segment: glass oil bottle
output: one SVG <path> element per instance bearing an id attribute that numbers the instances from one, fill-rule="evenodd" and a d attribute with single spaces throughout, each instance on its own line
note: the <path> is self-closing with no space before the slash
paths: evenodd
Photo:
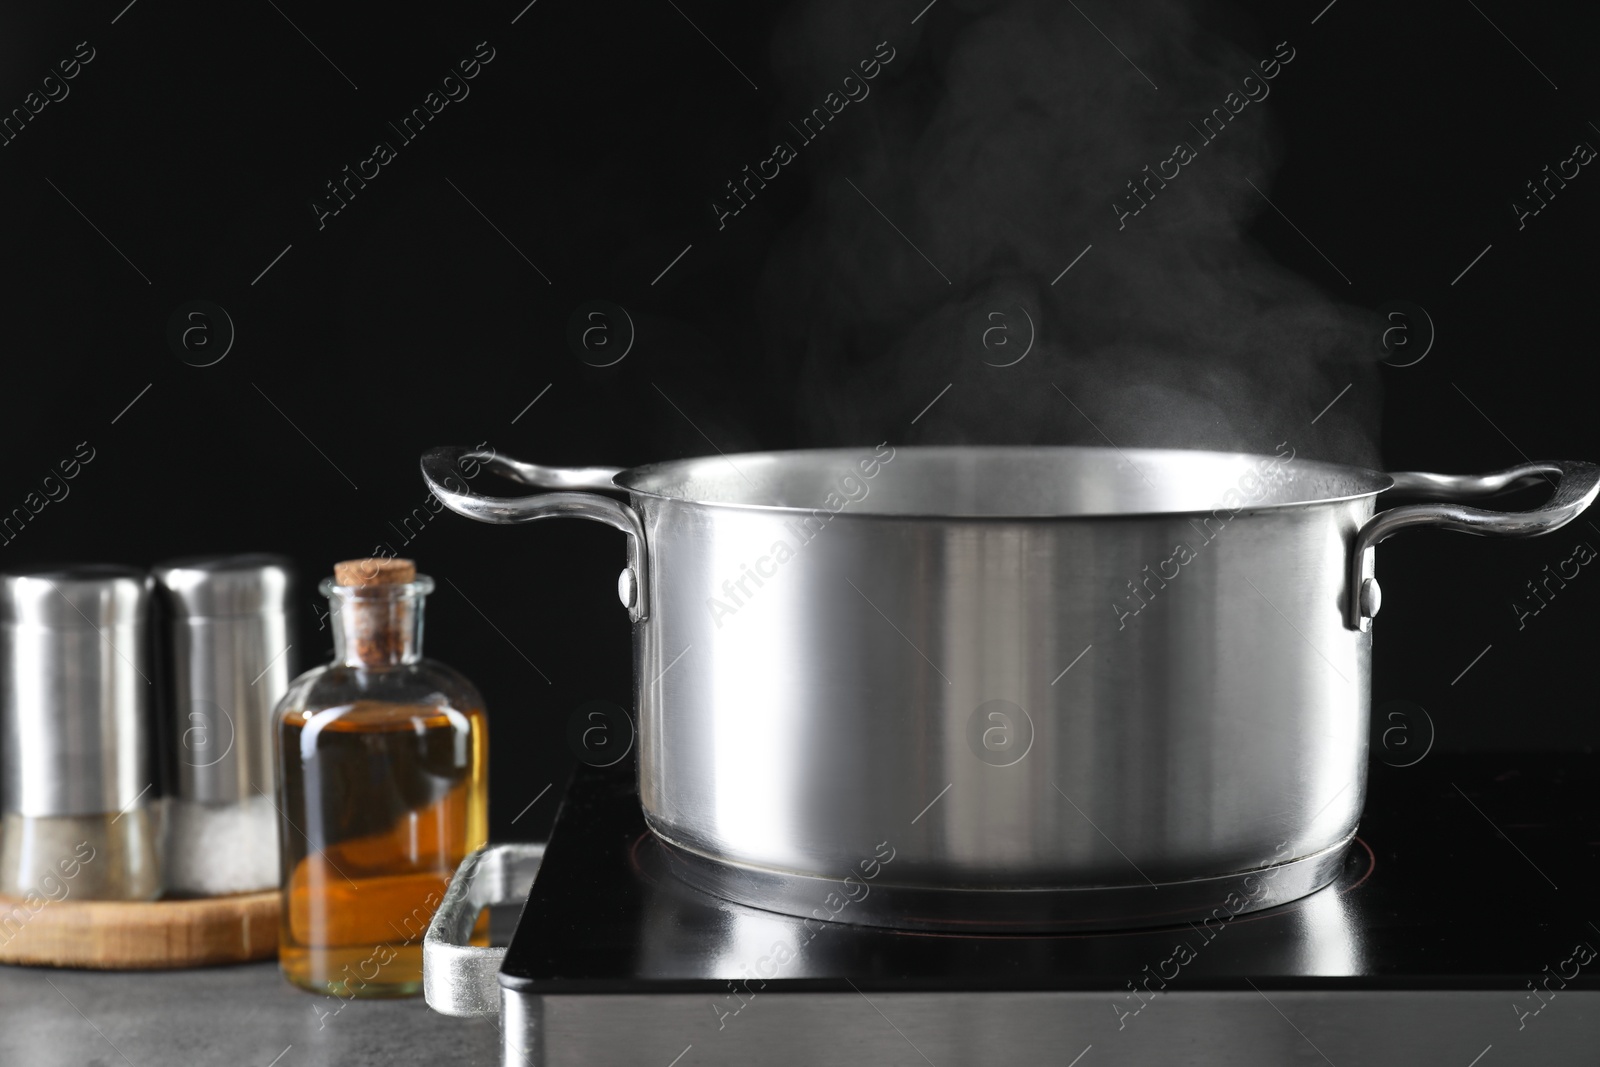
<path id="1" fill-rule="evenodd" d="M 335 660 L 294 680 L 276 711 L 282 900 L 279 966 L 292 984 L 343 998 L 411 995 L 422 990 L 422 936 L 458 862 L 487 842 L 487 733 L 482 700 L 472 683 L 451 668 L 422 657 L 423 607 L 434 583 L 408 560 L 370 559 L 342 562 L 319 588 L 330 600 Z"/>

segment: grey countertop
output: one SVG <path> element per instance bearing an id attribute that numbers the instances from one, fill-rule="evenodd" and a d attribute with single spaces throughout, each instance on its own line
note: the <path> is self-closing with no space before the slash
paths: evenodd
<path id="1" fill-rule="evenodd" d="M 354 1067 L 429 1064 L 499 1067 L 497 1020 L 449 1018 L 430 1011 L 421 997 L 401 1000 L 342 1001 L 301 991 L 281 979 L 275 962 L 182 971 L 116 973 L 0 966 L 0 1064 L 18 1067 L 162 1067 L 169 1065 L 224 1065 L 228 1067 Z"/>

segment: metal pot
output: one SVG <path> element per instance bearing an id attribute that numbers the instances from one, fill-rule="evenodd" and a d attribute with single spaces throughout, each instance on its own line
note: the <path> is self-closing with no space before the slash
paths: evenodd
<path id="1" fill-rule="evenodd" d="M 915 928 L 1050 930 L 1202 919 L 1272 906 L 1313 891 L 1333 879 L 1363 808 L 1367 756 L 1371 622 L 1380 604 L 1372 547 L 1401 528 L 1427 525 L 1508 537 L 1548 533 L 1573 519 L 1597 496 L 1600 468 L 1583 462 L 1537 462 L 1486 475 L 1388 474 L 1277 455 L 1058 447 L 883 447 L 762 453 L 670 461 L 627 470 L 547 468 L 465 448 L 437 448 L 422 458 L 423 476 L 446 507 L 483 522 L 516 523 L 561 516 L 595 519 L 625 532 L 629 552 L 618 590 L 633 619 L 641 805 L 683 879 L 738 902 L 792 914 Z M 1485 497 L 1546 478 L 1555 489 L 1545 506 L 1515 514 L 1430 502 L 1374 513 L 1381 492 L 1454 502 Z M 482 496 L 466 485 L 483 468 L 548 492 L 514 498 Z"/>

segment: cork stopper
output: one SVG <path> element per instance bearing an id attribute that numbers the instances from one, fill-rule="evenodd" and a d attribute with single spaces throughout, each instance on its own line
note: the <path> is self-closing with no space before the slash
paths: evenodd
<path id="1" fill-rule="evenodd" d="M 343 561 L 335 564 L 333 584 L 323 586 L 333 600 L 338 616 L 335 630 L 337 654 L 346 665 L 378 669 L 413 662 L 420 656 L 422 600 L 433 587 L 428 577 L 418 575 L 414 561 L 403 559 L 370 558 Z"/>
<path id="2" fill-rule="evenodd" d="M 405 559 L 367 558 L 337 562 L 334 567 L 335 584 L 341 586 L 366 586 L 404 584 L 412 583 L 416 577 L 416 567 L 414 561 Z"/>

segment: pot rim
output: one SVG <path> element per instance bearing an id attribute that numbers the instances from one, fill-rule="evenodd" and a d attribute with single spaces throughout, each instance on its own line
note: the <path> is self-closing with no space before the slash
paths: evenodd
<path id="1" fill-rule="evenodd" d="M 634 497 L 727 510 L 799 515 L 823 511 L 837 517 L 908 520 L 1029 522 L 1086 519 L 1125 519 L 1209 515 L 1220 509 L 1232 513 L 1292 510 L 1372 498 L 1396 484 L 1389 474 L 1356 466 L 1280 455 L 1190 449 L 1110 448 L 1095 446 L 939 445 L 891 448 L 887 459 L 869 447 L 777 450 L 692 457 L 655 462 L 619 471 L 613 483 Z M 814 506 L 690 495 L 681 486 L 715 484 L 732 496 L 759 492 L 744 473 L 788 466 L 841 475 L 855 472 L 857 463 L 877 458 L 881 466 L 872 479 L 892 472 L 897 462 L 935 462 L 944 457 L 960 457 L 963 462 L 1070 462 L 1132 471 L 1135 482 L 1142 478 L 1155 494 L 1161 493 L 1140 468 L 1207 465 L 1217 472 L 1215 480 L 1166 491 L 1190 493 L 1188 498 L 1167 506 L 1154 501 L 1140 506 L 1112 507 L 1092 504 L 1074 509 L 969 511 L 913 507 L 890 509 L 868 503 L 869 493 L 834 510 L 818 500 Z M 1343 491 L 1321 492 L 1303 498 L 1251 500 L 1239 481 L 1246 473 L 1261 473 L 1264 466 L 1292 465 L 1296 471 L 1318 475 L 1349 487 Z M 1232 491 L 1243 502 L 1231 505 L 1222 499 Z"/>

